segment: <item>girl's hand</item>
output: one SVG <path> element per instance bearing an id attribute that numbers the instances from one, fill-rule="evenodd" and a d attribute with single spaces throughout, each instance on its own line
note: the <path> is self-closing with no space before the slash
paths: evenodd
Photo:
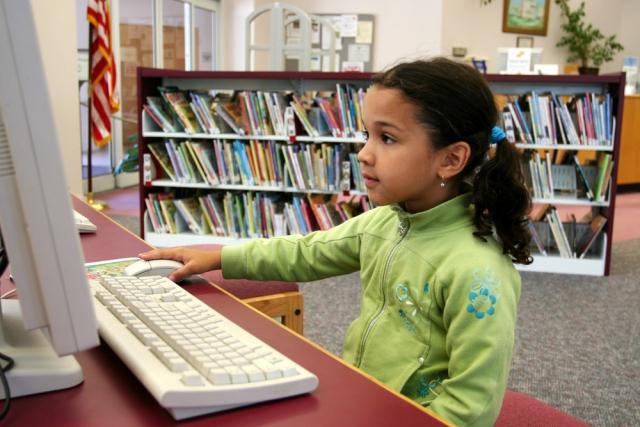
<path id="1" fill-rule="evenodd" d="M 160 259 L 173 260 L 181 262 L 184 266 L 174 271 L 168 278 L 173 281 L 177 282 L 191 275 L 203 273 L 212 270 L 216 270 L 221 268 L 221 249 L 210 251 L 199 250 L 182 247 L 157 249 L 142 253 L 137 256 L 145 261 Z"/>

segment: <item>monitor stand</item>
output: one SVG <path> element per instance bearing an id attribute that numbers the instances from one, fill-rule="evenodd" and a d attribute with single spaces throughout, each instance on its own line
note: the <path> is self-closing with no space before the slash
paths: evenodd
<path id="1" fill-rule="evenodd" d="M 6 373 L 10 389 L 11 397 L 27 395 L 68 388 L 78 385 L 84 380 L 80 366 L 73 356 L 58 356 L 41 330 L 26 331 L 23 325 L 22 316 L 18 299 L 1 299 L 0 304 L 0 352 L 14 359 L 14 367 Z M 0 399 L 4 399 L 4 390 L 0 386 Z M 3 362 L 2 367 L 7 363 Z"/>

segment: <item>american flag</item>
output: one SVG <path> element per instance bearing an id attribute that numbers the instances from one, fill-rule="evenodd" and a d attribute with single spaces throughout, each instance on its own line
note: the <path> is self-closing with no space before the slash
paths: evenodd
<path id="1" fill-rule="evenodd" d="M 91 69 L 90 76 L 91 114 L 90 122 L 92 139 L 98 147 L 109 143 L 111 136 L 111 114 L 119 110 L 119 103 L 115 92 L 116 78 L 116 66 L 111 44 L 110 17 L 108 0 L 88 0 L 87 18 L 92 28 L 90 44 Z"/>

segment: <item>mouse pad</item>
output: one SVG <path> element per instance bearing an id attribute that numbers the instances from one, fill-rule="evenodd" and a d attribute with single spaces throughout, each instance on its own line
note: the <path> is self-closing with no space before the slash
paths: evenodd
<path id="1" fill-rule="evenodd" d="M 124 269 L 129 265 L 139 260 L 138 257 L 122 258 L 89 263 L 84 264 L 87 271 L 87 277 L 91 280 L 95 280 L 100 276 L 120 276 L 124 275 Z"/>

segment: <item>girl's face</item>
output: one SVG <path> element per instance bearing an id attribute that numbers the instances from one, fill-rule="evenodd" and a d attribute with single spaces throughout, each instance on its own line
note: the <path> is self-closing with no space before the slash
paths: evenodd
<path id="1" fill-rule="evenodd" d="M 373 85 L 367 92 L 364 105 L 363 118 L 368 134 L 368 139 L 358 156 L 370 200 L 377 205 L 385 205 L 393 203 L 401 203 L 408 212 L 420 212 L 434 207 L 446 198 L 447 189 L 440 186 L 442 181 L 438 176 L 438 168 L 442 161 L 442 150 L 436 151 L 424 126 L 417 121 L 417 107 L 406 100 L 398 89 L 387 88 Z"/>

